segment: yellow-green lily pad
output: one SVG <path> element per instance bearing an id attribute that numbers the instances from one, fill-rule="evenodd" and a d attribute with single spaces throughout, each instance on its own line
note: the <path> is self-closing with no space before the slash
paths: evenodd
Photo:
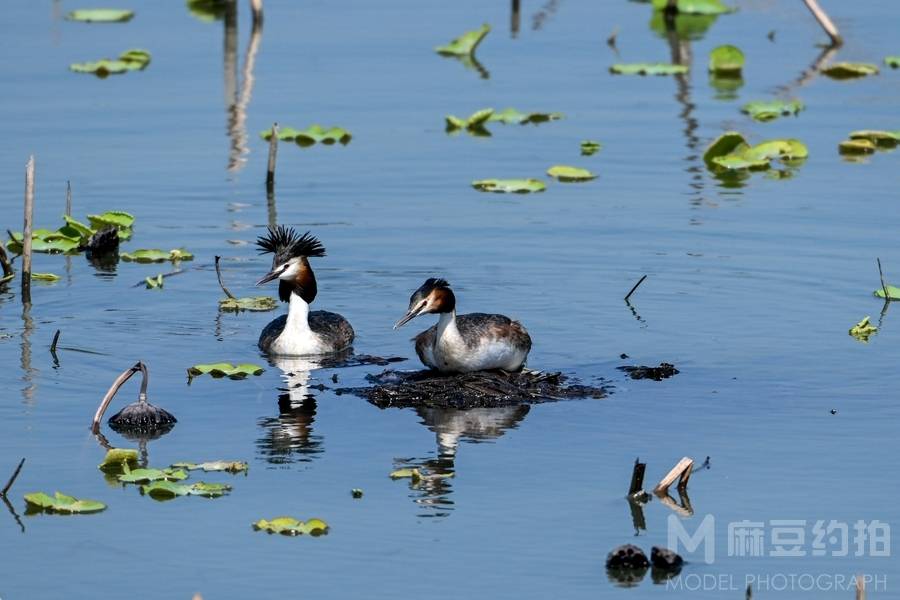
<path id="1" fill-rule="evenodd" d="M 743 155 L 751 160 L 760 159 L 780 159 L 784 160 L 799 159 L 804 159 L 808 157 L 808 148 L 798 139 L 783 139 L 769 140 L 756 145 L 744 151 Z"/>
<path id="2" fill-rule="evenodd" d="M 92 23 L 107 23 L 126 22 L 131 20 L 134 16 L 134 11 L 122 9 L 80 9 L 72 11 L 65 16 L 66 20 L 72 21 Z"/>
<path id="3" fill-rule="evenodd" d="M 562 119 L 564 115 L 561 113 L 532 112 L 528 113 L 524 113 L 512 107 L 497 112 L 493 112 L 490 116 L 488 120 L 492 122 L 500 122 L 506 124 L 517 124 L 521 125 L 528 124 L 535 124 Z"/>
<path id="4" fill-rule="evenodd" d="M 414 482 L 421 479 L 421 473 L 419 469 L 413 468 L 402 468 L 391 472 L 388 476 L 392 479 L 410 478 Z"/>
<path id="5" fill-rule="evenodd" d="M 274 310 L 277 306 L 277 302 L 273 298 L 266 296 L 260 296 L 258 297 L 226 298 L 219 300 L 219 309 L 228 312 L 238 312 L 242 311 L 261 312 Z"/>
<path id="6" fill-rule="evenodd" d="M 887 299 L 892 301 L 896 300 L 900 300 L 900 287 L 895 286 L 891 285 L 886 285 L 888 295 Z M 879 288 L 872 293 L 877 297 L 885 300 L 885 292 L 884 288 Z"/>
<path id="7" fill-rule="evenodd" d="M 118 481 L 122 483 L 129 483 L 144 484 L 159 481 L 180 481 L 187 478 L 187 473 L 183 470 L 170 468 L 166 469 L 144 468 L 131 469 L 124 463 L 124 473 L 118 476 Z"/>
<path id="8" fill-rule="evenodd" d="M 189 471 L 194 470 L 201 470 L 205 472 L 216 472 L 220 471 L 224 472 L 233 473 L 246 472 L 249 468 L 247 462 L 239 461 L 211 461 L 201 463 L 181 462 L 172 464 L 171 468 L 184 469 Z"/>
<path id="9" fill-rule="evenodd" d="M 858 340 L 867 343 L 869 338 L 877 332 L 878 328 L 870 323 L 870 317 L 866 316 L 849 330 L 849 334 Z"/>
<path id="10" fill-rule="evenodd" d="M 718 0 L 677 0 L 676 5 L 677 14 L 704 15 L 717 15 L 731 12 L 734 10 Z M 660 11 L 665 10 L 668 6 L 668 0 L 652 0 L 652 6 L 655 11 Z"/>
<path id="11" fill-rule="evenodd" d="M 839 153 L 845 155 L 856 155 L 871 154 L 875 152 L 877 146 L 870 139 L 864 138 L 854 139 L 845 140 L 839 143 Z"/>
<path id="12" fill-rule="evenodd" d="M 893 148 L 900 144 L 900 131 L 868 130 L 858 130 L 850 133 L 849 136 L 850 139 L 865 139 L 870 141 L 878 147 L 883 148 Z"/>
<path id="13" fill-rule="evenodd" d="M 133 466 L 137 467 L 138 459 L 138 450 L 134 449 L 127 449 L 113 448 L 108 450 L 102 462 L 98 467 L 101 471 L 109 473 L 122 473 L 126 467 L 129 468 Z"/>
<path id="14" fill-rule="evenodd" d="M 529 179 L 493 179 L 477 180 L 472 183 L 473 187 L 480 191 L 499 193 L 533 193 L 545 191 L 546 187 L 545 183 L 540 180 L 531 178 Z"/>
<path id="15" fill-rule="evenodd" d="M 263 368 L 253 364 L 239 364 L 235 366 L 228 363 L 216 363 L 212 364 L 200 364 L 192 366 L 187 370 L 189 379 L 200 375 L 209 374 L 214 378 L 218 378 L 227 377 L 231 379 L 243 379 L 251 375 L 258 376 L 264 372 Z"/>
<path id="16" fill-rule="evenodd" d="M 900 68 L 900 56 L 888 56 L 884 58 L 884 63 L 888 66 L 894 69 Z"/>
<path id="17" fill-rule="evenodd" d="M 127 262 L 150 263 L 155 263 L 169 261 L 176 262 L 193 260 L 194 255 L 182 248 L 164 251 L 157 249 L 142 249 L 136 250 L 130 253 L 122 253 L 120 256 L 122 260 Z"/>
<path id="18" fill-rule="evenodd" d="M 25 494 L 24 499 L 29 506 L 44 510 L 53 513 L 53 512 L 65 514 L 79 514 L 99 512 L 104 510 L 108 507 L 102 502 L 86 499 L 78 499 L 74 497 L 63 494 L 58 491 L 52 497 L 42 492 Z"/>
<path id="19" fill-rule="evenodd" d="M 435 51 L 439 54 L 446 56 L 468 56 L 474 54 L 477 47 L 491 30 L 489 24 L 485 24 L 477 30 L 469 31 L 454 39 L 448 44 L 436 47 Z"/>
<path id="20" fill-rule="evenodd" d="M 326 522 L 317 518 L 313 518 L 306 521 L 302 521 L 288 516 L 282 516 L 270 520 L 262 519 L 252 524 L 254 530 L 261 531 L 265 531 L 271 534 L 279 534 L 292 536 L 303 535 L 303 534 L 315 536 L 326 534 L 329 528 Z"/>
<path id="21" fill-rule="evenodd" d="M 684 65 L 661 63 L 635 63 L 623 64 L 615 64 L 610 67 L 610 72 L 614 74 L 629 75 L 653 75 L 657 76 L 681 74 L 687 73 L 689 69 Z"/>
<path id="22" fill-rule="evenodd" d="M 317 124 L 313 124 L 304 130 L 300 130 L 290 127 L 286 127 L 279 130 L 278 139 L 284 141 L 293 141 L 302 147 L 307 147 L 319 143 L 327 145 L 332 145 L 338 143 L 342 145 L 348 144 L 351 140 L 352 136 L 350 132 L 340 127 L 329 127 L 327 128 Z M 271 128 L 260 132 L 260 136 L 267 141 L 271 138 Z"/>
<path id="23" fill-rule="evenodd" d="M 88 219 L 93 230 L 89 233 L 92 234 L 101 229 L 108 226 L 114 226 L 121 230 L 125 229 L 129 229 L 133 227 L 135 221 L 135 217 L 129 213 L 121 211 L 108 211 L 98 215 L 88 215 Z M 73 222 L 66 218 L 68 224 Z M 87 227 L 81 224 L 81 227 Z"/>
<path id="24" fill-rule="evenodd" d="M 788 101 L 780 100 L 770 100 L 768 101 L 756 101 L 747 103 L 742 107 L 741 111 L 755 120 L 763 122 L 774 120 L 780 116 L 785 116 L 796 115 L 804 108 L 804 104 L 798 100 L 792 100 Z"/>
<path id="25" fill-rule="evenodd" d="M 597 176 L 587 169 L 577 167 L 562 165 L 554 165 L 548 169 L 547 174 L 555 178 L 561 182 L 582 182 L 595 179 Z"/>
<path id="26" fill-rule="evenodd" d="M 114 74 L 121 74 L 129 71 L 142 70 L 150 63 L 150 53 L 144 50 L 132 49 L 124 52 L 116 59 L 103 59 L 91 62 L 75 63 L 71 64 L 70 68 L 73 72 L 94 74 L 101 78 Z"/>
<path id="27" fill-rule="evenodd" d="M 179 496 L 193 495 L 211 498 L 219 497 L 225 495 L 232 490 L 232 486 L 225 484 L 198 482 L 191 484 L 183 484 L 175 483 L 170 481 L 162 480 L 141 487 L 141 493 L 148 495 L 155 499 L 162 500 L 170 499 Z"/>
<path id="28" fill-rule="evenodd" d="M 56 275 L 52 273 L 32 273 L 31 277 L 33 281 L 39 281 L 43 282 L 54 283 L 60 280 L 60 276 Z"/>
<path id="29" fill-rule="evenodd" d="M 749 147 L 745 138 L 739 132 L 733 131 L 727 131 L 716 138 L 707 148 L 704 153 L 703 157 L 707 165 L 711 165 L 714 158 L 725 156 L 733 153 L 741 147 Z"/>
<path id="30" fill-rule="evenodd" d="M 743 52 L 735 46 L 731 45 L 723 45 L 717 47 L 711 51 L 708 66 L 709 71 L 719 76 L 736 77 L 740 75 L 745 62 L 745 58 Z"/>
<path id="31" fill-rule="evenodd" d="M 876 65 L 869 63 L 838 62 L 824 68 L 821 72 L 830 78 L 840 80 L 864 77 L 878 74 L 879 70 Z"/>
<path id="32" fill-rule="evenodd" d="M 475 112 L 467 118 L 462 118 L 451 115 L 445 116 L 446 131 L 451 132 L 463 129 L 473 132 L 484 131 L 484 125 L 490 118 L 494 112 L 493 108 L 486 108 Z"/>

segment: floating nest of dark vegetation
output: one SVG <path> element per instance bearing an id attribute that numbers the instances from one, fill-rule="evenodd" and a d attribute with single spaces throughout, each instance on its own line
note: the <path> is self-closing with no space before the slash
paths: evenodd
<path id="1" fill-rule="evenodd" d="M 480 407 L 497 407 L 539 403 L 582 398 L 604 398 L 607 394 L 607 388 L 568 382 L 569 378 L 558 372 L 551 373 L 527 370 L 513 373 L 498 371 L 484 371 L 461 374 L 443 374 L 436 371 L 405 372 L 389 369 L 379 374 L 367 376 L 367 380 L 374 385 L 369 387 L 343 388 L 336 392 L 357 395 L 382 408 L 393 407 L 422 407 L 466 409 Z"/>
<path id="2" fill-rule="evenodd" d="M 636 380 L 645 379 L 651 379 L 655 381 L 660 381 L 672 377 L 680 372 L 673 364 L 662 362 L 658 367 L 642 366 L 621 366 L 616 368 L 627 373 L 631 378 Z"/>

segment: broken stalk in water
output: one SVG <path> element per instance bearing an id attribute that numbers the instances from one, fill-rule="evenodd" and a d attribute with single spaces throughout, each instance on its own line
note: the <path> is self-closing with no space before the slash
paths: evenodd
<path id="1" fill-rule="evenodd" d="M 34 177 L 35 171 L 34 156 L 31 155 L 26 165 L 25 188 L 24 211 L 23 248 L 22 253 L 23 257 L 22 270 L 22 300 L 26 305 L 31 303 L 30 285 L 31 281 L 32 247 L 32 226 L 34 195 Z"/>
<path id="2" fill-rule="evenodd" d="M 24 456 L 20 461 L 17 467 L 8 481 L 4 487 L 0 491 L 0 496 L 5 498 L 9 490 L 12 486 L 17 478 L 25 461 Z"/>
<path id="3" fill-rule="evenodd" d="M 692 471 L 693 461 L 690 457 L 683 457 L 660 481 L 654 489 L 654 493 L 660 496 L 666 496 L 669 488 L 677 479 L 679 492 L 687 489 L 687 485 Z"/>
<path id="4" fill-rule="evenodd" d="M 643 275 L 638 281 L 631 289 L 625 297 L 624 299 L 627 303 L 628 302 L 631 296 L 647 277 L 647 275 Z"/>
<path id="5" fill-rule="evenodd" d="M 278 139 L 278 127 L 277 122 L 272 124 L 271 135 L 269 142 L 269 148 L 266 184 L 268 194 L 274 194 L 274 182 L 277 153 Z"/>
<path id="6" fill-rule="evenodd" d="M 807 7 L 830 38 L 831 42 L 831 46 L 837 47 L 842 45 L 843 41 L 836 27 L 827 14 L 819 5 L 817 0 L 804 0 Z"/>
<path id="7" fill-rule="evenodd" d="M 223 291 L 229 299 L 235 299 L 235 297 L 226 287 L 223 282 L 220 270 L 219 263 L 221 257 L 217 255 L 215 258 L 215 268 L 219 285 Z"/>

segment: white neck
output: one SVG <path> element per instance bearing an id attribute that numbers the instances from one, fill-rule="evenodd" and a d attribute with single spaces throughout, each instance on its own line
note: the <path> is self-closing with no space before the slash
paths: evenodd
<path id="1" fill-rule="evenodd" d="M 436 341 L 441 340 L 443 338 L 455 338 L 460 336 L 456 322 L 456 312 L 454 310 L 448 313 L 440 313 L 437 329 Z"/>

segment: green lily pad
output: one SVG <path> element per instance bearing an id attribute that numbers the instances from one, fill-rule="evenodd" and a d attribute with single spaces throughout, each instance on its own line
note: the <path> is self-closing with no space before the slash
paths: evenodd
<path id="1" fill-rule="evenodd" d="M 877 332 L 878 328 L 870 323 L 870 317 L 866 316 L 849 330 L 849 334 L 858 340 L 867 343 L 869 338 Z"/>
<path id="2" fill-rule="evenodd" d="M 487 179 L 474 181 L 471 186 L 480 191 L 500 193 L 533 193 L 545 191 L 546 185 L 541 180 L 535 179 Z"/>
<path id="3" fill-rule="evenodd" d="M 129 213 L 121 211 L 108 211 L 98 215 L 87 215 L 92 228 L 90 235 L 103 228 L 109 226 L 114 226 L 121 230 L 133 228 L 135 220 L 134 216 Z M 71 223 L 70 219 L 67 219 L 67 223 Z M 87 227 L 80 224 L 83 227 Z"/>
<path id="4" fill-rule="evenodd" d="M 389 474 L 389 478 L 394 479 L 411 478 L 414 482 L 421 479 L 421 473 L 419 469 L 413 468 L 404 468 L 393 471 Z"/>
<path id="5" fill-rule="evenodd" d="M 887 299 L 894 301 L 895 300 L 900 300 L 900 287 L 895 286 L 891 285 L 886 286 L 888 295 Z M 872 293 L 877 297 L 885 300 L 885 292 L 884 288 L 879 288 Z"/>
<path id="6" fill-rule="evenodd" d="M 674 29 L 675 35 L 679 41 L 700 41 L 712 25 L 716 22 L 718 15 L 714 14 L 691 14 L 679 13 L 674 16 Z M 663 39 L 669 40 L 672 18 L 662 10 L 654 10 L 649 24 L 651 30 Z"/>
<path id="7" fill-rule="evenodd" d="M 733 153 L 741 147 L 750 147 L 743 135 L 735 131 L 727 131 L 715 139 L 707 148 L 704 153 L 703 158 L 707 165 L 712 164 L 712 160 L 717 157 L 725 156 Z"/>
<path id="8" fill-rule="evenodd" d="M 521 125 L 528 124 L 534 124 L 563 119 L 563 113 L 549 113 L 537 112 L 523 113 L 514 108 L 506 108 L 504 110 L 491 114 L 488 120 L 494 122 L 500 122 L 506 124 L 517 124 Z"/>
<path id="9" fill-rule="evenodd" d="M 305 534 L 315 536 L 326 534 L 329 528 L 326 522 L 317 518 L 313 518 L 304 522 L 288 516 L 282 516 L 270 520 L 262 519 L 252 524 L 254 530 L 285 535 L 294 536 Z"/>
<path id="10" fill-rule="evenodd" d="M 585 140 L 580 143 L 581 154 L 585 156 L 589 156 L 595 154 L 602 148 L 602 144 L 600 142 L 593 140 Z"/>
<path id="11" fill-rule="evenodd" d="M 446 130 L 448 132 L 464 129 L 471 131 L 483 131 L 485 124 L 493 114 L 494 110 L 491 108 L 485 108 L 477 111 L 465 119 L 451 115 L 445 116 Z"/>
<path id="12" fill-rule="evenodd" d="M 862 138 L 860 139 L 851 139 L 843 141 L 839 143 L 839 153 L 845 155 L 854 155 L 871 154 L 875 152 L 877 146 L 870 139 Z"/>
<path id="13" fill-rule="evenodd" d="M 32 251 L 39 253 L 70 253 L 78 251 L 80 240 L 74 240 L 66 236 L 52 234 L 57 233 L 46 230 L 40 229 L 32 231 Z M 21 232 L 12 232 L 12 238 L 8 240 L 6 246 L 12 253 L 21 254 L 23 250 L 23 236 Z M 48 236 L 53 236 L 51 239 L 47 239 Z"/>
<path id="14" fill-rule="evenodd" d="M 155 277 L 146 277 L 145 280 L 146 289 L 162 289 L 164 284 L 164 275 L 160 273 Z"/>
<path id="15" fill-rule="evenodd" d="M 248 469 L 248 463 L 241 461 L 209 461 L 211 462 L 195 463 L 186 462 L 174 463 L 171 468 L 185 469 L 189 471 L 194 470 L 201 470 L 205 472 L 211 472 L 222 471 L 232 473 L 246 472 Z"/>
<path id="16" fill-rule="evenodd" d="M 900 68 L 900 56 L 887 56 L 884 60 L 884 64 L 894 69 Z"/>
<path id="17" fill-rule="evenodd" d="M 191 261 L 194 257 L 191 253 L 182 248 L 178 249 L 173 249 L 167 252 L 157 249 L 142 249 L 136 250 L 130 253 L 122 253 L 120 256 L 122 260 L 128 262 L 149 263 L 153 263 L 169 261 L 175 262 L 184 261 Z"/>
<path id="18" fill-rule="evenodd" d="M 771 161 L 767 158 L 751 158 L 741 154 L 730 154 L 728 155 L 716 157 L 712 159 L 712 163 L 716 166 L 728 171 L 745 170 L 764 170 L 769 168 Z"/>
<path id="19" fill-rule="evenodd" d="M 142 70 L 150 63 L 150 54 L 144 50 L 131 49 L 124 52 L 116 59 L 103 59 L 91 62 L 75 63 L 71 64 L 70 68 L 73 72 L 94 74 L 101 78 L 114 74 L 121 74 L 129 71 Z"/>
<path id="20" fill-rule="evenodd" d="M 134 16 L 134 11 L 122 9 L 82 9 L 72 11 L 66 15 L 65 19 L 71 21 L 84 22 L 109 23 L 130 21 Z"/>
<path id="21" fill-rule="evenodd" d="M 200 364 L 192 366 L 187 370 L 189 379 L 205 374 L 209 374 L 214 378 L 218 378 L 227 377 L 231 379 L 243 379 L 250 375 L 258 376 L 264 372 L 263 368 L 253 364 L 239 364 L 234 366 L 229 363 L 217 363 L 213 364 Z"/>
<path id="22" fill-rule="evenodd" d="M 126 449 L 114 448 L 108 450 L 102 463 L 97 467 L 102 471 L 109 473 L 123 473 L 126 467 L 137 466 L 138 460 L 138 450 L 134 449 Z"/>
<path id="23" fill-rule="evenodd" d="M 668 75 L 683 74 L 688 72 L 688 67 L 684 65 L 661 63 L 631 63 L 627 64 L 615 64 L 610 67 L 610 72 L 614 74 L 631 75 L 654 75 L 659 76 Z"/>
<path id="24" fill-rule="evenodd" d="M 435 51 L 439 54 L 446 56 L 468 56 L 474 54 L 477 47 L 491 30 L 491 28 L 488 24 L 484 24 L 479 29 L 467 32 L 456 38 L 446 45 L 436 47 Z"/>
<path id="25" fill-rule="evenodd" d="M 179 496 L 193 495 L 211 498 L 219 497 L 227 494 L 233 488 L 229 485 L 223 484 L 199 482 L 191 484 L 183 484 L 175 483 L 170 481 L 162 480 L 141 487 L 141 493 L 146 494 L 155 499 L 162 500 L 170 499 Z"/>
<path id="26" fill-rule="evenodd" d="M 219 300 L 219 309 L 228 312 L 238 312 L 242 311 L 261 312 L 274 310 L 277 306 L 276 300 L 267 296 L 261 296 L 257 297 L 227 298 Z"/>
<path id="27" fill-rule="evenodd" d="M 180 481 L 187 478 L 187 474 L 184 470 L 178 469 L 169 469 L 139 468 L 132 470 L 126 465 L 124 468 L 124 473 L 118 477 L 119 482 L 124 483 L 129 483 L 144 484 L 159 481 Z"/>
<path id="28" fill-rule="evenodd" d="M 803 103 L 798 100 L 792 100 L 788 101 L 780 100 L 771 100 L 769 101 L 756 101 L 747 103 L 742 107 L 741 111 L 756 120 L 764 122 L 773 120 L 781 116 L 797 115 L 804 107 Z"/>
<path id="29" fill-rule="evenodd" d="M 595 179 L 597 176 L 587 169 L 563 165 L 554 165 L 546 171 L 548 175 L 557 179 L 561 182 L 582 182 Z"/>
<path id="30" fill-rule="evenodd" d="M 859 130 L 849 133 L 849 139 L 863 139 L 868 140 L 880 148 L 893 148 L 900 144 L 900 131 L 864 130 Z"/>
<path id="31" fill-rule="evenodd" d="M 97 501 L 85 499 L 78 499 L 74 497 L 63 494 L 57 491 L 53 497 L 41 492 L 25 494 L 24 498 L 28 505 L 50 512 L 54 512 L 66 514 L 87 513 L 91 513 L 103 511 L 107 508 L 104 503 Z"/>
<path id="32" fill-rule="evenodd" d="M 304 130 L 300 130 L 290 127 L 286 127 L 279 130 L 278 139 L 284 141 L 293 141 L 302 147 L 307 147 L 319 143 L 327 145 L 331 145 L 338 143 L 345 145 L 351 141 L 352 135 L 345 129 L 338 127 L 332 127 L 326 128 L 317 124 L 313 124 Z M 271 138 L 271 129 L 260 132 L 260 136 L 267 141 Z"/>
<path id="33" fill-rule="evenodd" d="M 678 14 L 709 15 L 716 15 L 728 13 L 734 10 L 723 3 L 719 0 L 677 0 L 676 7 Z M 668 0 L 652 0 L 652 6 L 655 11 L 661 11 L 667 8 Z"/>
<path id="34" fill-rule="evenodd" d="M 808 149 L 801 141 L 794 139 L 777 139 L 766 141 L 756 145 L 744 151 L 743 155 L 751 160 L 760 159 L 781 159 L 785 160 L 796 159 L 804 159 L 808 157 Z"/>
<path id="35" fill-rule="evenodd" d="M 56 282 L 60 280 L 60 276 L 56 275 L 52 273 L 32 273 L 30 278 L 34 281 L 51 282 Z"/>
<path id="36" fill-rule="evenodd" d="M 708 70 L 716 75 L 734 77 L 740 75 L 745 62 L 745 58 L 743 52 L 735 46 L 731 45 L 722 45 L 712 50 L 710 54 L 709 61 Z"/>
<path id="37" fill-rule="evenodd" d="M 63 217 L 66 223 L 64 228 L 78 233 L 81 239 L 86 240 L 92 236 L 96 231 L 96 229 L 82 223 L 67 215 Z"/>
<path id="38" fill-rule="evenodd" d="M 186 0 L 187 8 L 192 15 L 199 20 L 205 22 L 211 22 L 224 19 L 226 3 L 221 0 Z"/>
<path id="39" fill-rule="evenodd" d="M 840 80 L 864 77 L 878 74 L 879 70 L 876 65 L 869 63 L 838 62 L 824 68 L 821 72 L 830 78 Z"/>

